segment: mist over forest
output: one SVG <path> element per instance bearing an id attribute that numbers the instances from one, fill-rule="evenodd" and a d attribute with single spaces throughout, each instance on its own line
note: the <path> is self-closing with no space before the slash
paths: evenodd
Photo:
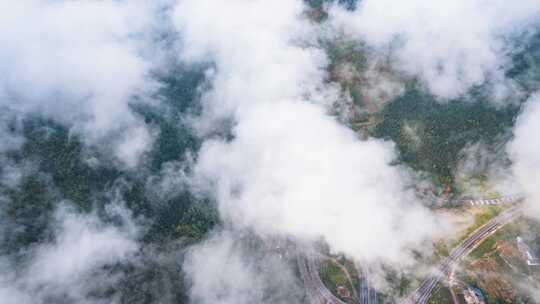
<path id="1" fill-rule="evenodd" d="M 410 1 L 382 0 L 104 0 L 0 0 L 0 259 L 0 304 L 188 303 L 199 304 L 316 303 L 301 267 L 303 259 L 318 259 L 316 275 L 344 303 L 360 303 L 362 282 L 368 268 L 380 303 L 403 303 L 417 284 L 471 232 L 506 211 L 505 206 L 464 208 L 459 202 L 519 197 L 523 218 L 473 251 L 473 266 L 456 267 L 460 280 L 483 291 L 488 303 L 539 303 L 540 273 L 532 268 L 507 275 L 512 292 L 503 293 L 501 285 L 482 285 L 471 270 L 495 255 L 519 236 L 540 250 L 540 187 L 540 45 L 540 3 L 536 0 L 513 2 L 498 0 Z M 446 290 L 444 286 L 431 299 L 436 302 Z M 345 268 L 347 284 L 336 274 Z"/>

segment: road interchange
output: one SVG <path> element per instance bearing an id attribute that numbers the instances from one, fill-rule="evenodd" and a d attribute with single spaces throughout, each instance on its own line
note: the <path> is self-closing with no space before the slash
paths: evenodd
<path id="1" fill-rule="evenodd" d="M 311 304 L 347 304 L 338 298 L 325 286 L 320 277 L 318 272 L 318 268 L 316 264 L 315 259 L 312 255 L 308 254 L 307 256 L 300 253 L 298 253 L 297 257 L 297 261 L 300 274 L 306 288 L 307 293 Z"/>
<path id="2" fill-rule="evenodd" d="M 414 303 L 421 304 L 427 303 L 432 292 L 442 278 L 448 276 L 457 263 L 471 252 L 487 238 L 513 220 L 521 215 L 520 206 L 515 206 L 504 211 L 484 225 L 476 230 L 455 248 L 451 252 L 447 258 L 422 282 L 404 302 L 405 303 L 410 304 Z"/>
<path id="3" fill-rule="evenodd" d="M 460 260 L 471 252 L 486 239 L 500 229 L 513 220 L 521 215 L 520 206 L 514 206 L 502 212 L 497 216 L 473 232 L 455 248 L 451 252 L 431 274 L 405 299 L 404 304 L 411 304 L 415 303 L 422 304 L 427 303 L 433 291 L 441 279 L 447 276 Z M 300 273 L 310 299 L 310 303 L 315 304 L 347 304 L 335 296 L 324 284 L 319 275 L 315 257 L 311 255 L 305 256 L 298 252 L 297 261 Z M 361 281 L 359 287 L 359 303 L 364 304 L 377 304 L 379 300 L 377 292 L 371 285 L 369 270 L 357 268 L 361 277 Z M 472 206 L 479 205 L 514 204 L 523 200 L 523 196 L 513 195 L 490 199 L 468 199 L 460 200 L 458 204 Z"/>

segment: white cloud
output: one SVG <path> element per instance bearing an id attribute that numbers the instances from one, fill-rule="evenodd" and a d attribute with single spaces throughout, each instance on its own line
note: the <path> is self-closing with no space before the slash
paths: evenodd
<path id="1" fill-rule="evenodd" d="M 507 52 L 511 46 L 508 37 L 521 31 L 540 15 L 540 2 L 533 0 L 520 1 L 519 5 L 504 0 L 472 0 L 440 1 L 418 0 L 407 1 L 385 0 L 363 0 L 356 11 L 349 12 L 337 7 L 331 11 L 331 18 L 334 24 L 356 39 L 361 39 L 377 49 L 391 49 L 395 56 L 399 67 L 407 73 L 420 76 L 434 94 L 444 98 L 452 98 L 461 95 L 473 86 L 482 84 L 488 80 L 495 82 L 495 91 L 509 89 L 503 74 L 504 68 L 508 66 Z"/>
<path id="2" fill-rule="evenodd" d="M 137 232 L 126 211 L 119 207 L 107 212 L 122 217 L 123 227 L 112 226 L 103 222 L 94 214 L 87 215 L 79 214 L 65 207 L 61 207 L 56 212 L 55 221 L 58 225 L 53 242 L 42 244 L 28 252 L 30 258 L 27 264 L 21 264 L 15 271 L 15 265 L 10 265 L 5 256 L 0 262 L 1 273 L 0 278 L 0 293 L 3 303 L 13 304 L 36 303 L 46 303 L 57 296 L 78 303 L 100 303 L 98 299 L 94 300 L 88 295 L 92 288 L 108 282 L 113 282 L 116 278 L 100 271 L 101 267 L 127 261 L 133 257 L 139 247 L 135 239 Z"/>
<path id="3" fill-rule="evenodd" d="M 389 164 L 395 157 L 392 144 L 375 140 L 359 141 L 353 132 L 340 125 L 317 106 L 303 102 L 281 102 L 257 107 L 244 117 L 235 130 L 236 139 L 229 143 L 209 140 L 202 149 L 197 169 L 200 175 L 211 178 L 215 183 L 221 214 L 235 225 L 254 229 L 262 234 L 280 233 L 315 239 L 322 236 L 337 250 L 342 250 L 356 257 L 370 260 L 382 258 L 396 263 L 406 255 L 404 251 L 406 247 L 416 245 L 436 231 L 437 227 L 433 216 L 420 205 L 414 203 L 414 195 L 406 190 L 399 170 Z"/>
<path id="4" fill-rule="evenodd" d="M 257 249 L 246 245 L 246 239 L 242 240 L 242 233 L 225 231 L 214 234 L 206 241 L 191 248 L 187 255 L 184 265 L 184 269 L 189 276 L 191 286 L 190 293 L 191 299 L 194 303 L 209 304 L 219 303 L 224 304 L 273 303 L 302 303 L 302 297 L 303 293 L 290 267 L 275 254 L 262 248 Z"/>
<path id="5" fill-rule="evenodd" d="M 0 138 L 2 139 L 2 143 L 0 146 L 0 152 L 2 153 L 20 148 L 24 141 L 24 139 L 21 135 L 21 125 L 19 117 L 10 112 L 5 109 L 2 109 L 0 115 Z"/>
<path id="6" fill-rule="evenodd" d="M 508 144 L 508 152 L 513 163 L 512 169 L 514 174 L 527 196 L 527 205 L 530 209 L 529 215 L 540 218 L 540 190 L 537 183 L 540 178 L 540 144 L 540 140 L 538 136 L 538 130 L 540 130 L 540 94 L 537 93 L 529 98 L 524 105 L 523 110 L 516 122 L 514 133 L 514 139 Z"/>
<path id="7" fill-rule="evenodd" d="M 74 127 L 75 131 L 84 133 L 84 140 L 93 143 L 102 140 L 112 132 L 121 132 L 134 126 L 138 131 L 127 139 L 121 139 L 116 155 L 130 164 L 145 150 L 140 148 L 127 151 L 125 145 L 149 145 L 150 134 L 131 112 L 128 103 L 132 96 L 151 90 L 154 85 L 146 75 L 153 64 L 140 55 L 145 39 L 153 24 L 153 6 L 145 1 L 63 1 L 23 0 L 13 2 L 3 0 L 0 4 L 0 21 L 3 25 L 0 31 L 0 42 L 3 46 L 0 52 L 0 69 L 4 72 L 0 76 L 0 104 L 26 112 L 36 112 Z"/>
<path id="8" fill-rule="evenodd" d="M 124 162 L 128 167 L 133 168 L 137 165 L 144 152 L 148 151 L 153 140 L 153 135 L 141 122 L 133 122 L 133 125 L 128 129 L 121 133 L 121 137 L 118 141 L 117 145 L 114 150 L 114 153 L 116 157 Z"/>
<path id="9" fill-rule="evenodd" d="M 246 264 L 243 257 L 237 252 L 230 234 L 207 241 L 204 245 L 192 248 L 185 264 L 185 271 L 191 275 L 192 285 L 190 292 L 193 301 L 203 303 L 221 303 L 225 304 L 240 303 L 259 303 L 261 299 L 260 291 L 262 286 L 260 286 L 261 282 L 256 279 L 255 269 Z"/>
<path id="10" fill-rule="evenodd" d="M 31 279 L 37 282 L 52 282 L 62 285 L 71 282 L 79 276 L 99 266 L 119 262 L 126 259 L 137 250 L 137 245 L 133 238 L 133 231 L 123 231 L 113 226 L 108 226 L 102 223 L 95 215 L 87 216 L 60 209 L 56 215 L 61 224 L 54 243 L 42 246 L 37 250 L 35 259 L 30 267 Z"/>
<path id="11" fill-rule="evenodd" d="M 206 114 L 213 118 L 223 118 L 262 102 L 271 102 L 285 98 L 300 98 L 307 93 L 312 99 L 322 103 L 331 103 L 333 96 L 328 94 L 336 93 L 328 90 L 322 90 L 322 82 L 326 60 L 323 52 L 315 47 L 310 47 L 315 37 L 311 27 L 300 19 L 304 7 L 301 1 L 280 0 L 263 2 L 238 0 L 224 2 L 204 1 L 180 1 L 173 14 L 173 21 L 180 32 L 184 47 L 181 56 L 187 62 L 208 61 L 216 61 L 218 72 L 213 75 L 213 84 L 214 90 L 205 96 Z"/>
<path id="12" fill-rule="evenodd" d="M 492 195 L 494 190 L 503 195 L 519 194 L 519 188 L 510 171 L 508 156 L 507 156 L 503 145 L 506 144 L 507 138 L 500 138 L 492 147 L 488 147 L 485 143 L 479 142 L 467 145 L 460 153 L 459 160 L 453 173 L 460 191 L 464 196 L 477 197 L 486 197 Z M 490 188 L 485 186 L 490 184 Z"/>
<path id="13" fill-rule="evenodd" d="M 187 190 L 190 179 L 188 175 L 194 162 L 193 157 L 189 152 L 185 156 L 185 161 L 180 162 L 178 161 L 171 161 L 162 164 L 160 173 L 152 176 L 147 179 L 145 188 L 148 193 L 154 196 L 156 200 L 167 201 L 180 193 Z"/>
<path id="14" fill-rule="evenodd" d="M 413 194 L 406 189 L 405 174 L 390 164 L 395 158 L 393 145 L 377 140 L 360 141 L 353 132 L 328 115 L 324 105 L 332 104 L 336 95 L 334 89 L 324 85 L 326 58 L 319 50 L 307 47 L 316 37 L 311 23 L 302 16 L 302 1 L 252 1 L 236 0 L 221 4 L 214 1 L 182 1 L 175 9 L 174 20 L 184 40 L 183 59 L 190 61 L 211 56 L 216 66 L 213 89 L 203 97 L 211 113 L 232 115 L 236 123 L 231 141 L 208 140 L 201 150 L 195 168 L 200 187 L 210 187 L 217 199 L 222 217 L 234 227 L 252 229 L 261 235 L 290 234 L 311 239 L 324 237 L 332 247 L 368 261 L 381 260 L 400 263 L 408 262 L 408 248 L 419 248 L 425 240 L 442 230 L 434 216 L 425 208 L 416 202 Z"/>

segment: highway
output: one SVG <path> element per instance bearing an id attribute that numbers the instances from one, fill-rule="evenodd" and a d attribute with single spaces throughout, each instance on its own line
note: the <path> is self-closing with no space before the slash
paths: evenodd
<path id="1" fill-rule="evenodd" d="M 320 277 L 318 271 L 318 265 L 316 265 L 315 260 L 312 256 L 305 256 L 301 253 L 297 253 L 297 259 L 298 267 L 311 304 L 347 304 L 332 294 L 332 292 L 325 286 Z"/>
<path id="2" fill-rule="evenodd" d="M 370 272 L 368 268 L 363 268 L 361 271 L 357 266 L 357 270 L 361 278 L 360 287 L 360 299 L 359 299 L 361 304 L 378 304 L 378 296 L 376 291 L 371 285 Z"/>
<path id="3" fill-rule="evenodd" d="M 487 238 L 522 214 L 518 206 L 515 206 L 504 211 L 487 223 L 476 230 L 459 245 L 453 249 L 447 258 L 441 263 L 437 269 L 432 272 L 430 276 L 423 281 L 419 286 L 403 303 L 414 303 L 423 304 L 427 302 L 432 292 L 442 278 L 448 275 L 451 271 L 462 258 L 466 256 Z"/>
<path id="4" fill-rule="evenodd" d="M 298 254 L 297 261 L 301 276 L 312 304 L 346 304 L 331 293 L 331 291 L 325 286 L 320 277 L 318 270 L 319 268 L 316 262 L 316 258 L 312 255 L 306 256 Z M 370 273 L 368 269 L 361 269 L 357 267 L 361 280 L 359 288 L 359 295 L 360 293 L 359 303 L 364 304 L 378 304 L 378 296 L 376 290 L 371 286 Z"/>
<path id="5" fill-rule="evenodd" d="M 429 277 L 424 280 L 419 286 L 405 301 L 405 303 L 426 303 L 440 280 L 447 275 L 460 259 L 467 255 L 484 240 L 508 223 L 521 214 L 517 206 L 504 211 L 492 220 L 475 231 L 450 253 L 450 254 Z M 297 257 L 298 267 L 308 295 L 311 304 L 346 304 L 334 295 L 324 284 L 319 275 L 316 259 L 313 255 L 304 255 L 298 252 Z M 359 302 L 362 304 L 378 304 L 378 295 L 376 290 L 371 285 L 370 274 L 368 269 L 356 268 L 361 278 L 359 289 Z M 523 200 L 523 196 L 517 195 L 503 196 L 491 199 L 465 199 L 452 201 L 451 204 L 462 205 L 485 205 L 514 204 Z"/>

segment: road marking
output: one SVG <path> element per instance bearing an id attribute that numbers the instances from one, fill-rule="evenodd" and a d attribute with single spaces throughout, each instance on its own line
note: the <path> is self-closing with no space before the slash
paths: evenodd
<path id="1" fill-rule="evenodd" d="M 448 271 L 465 256 L 466 256 L 488 237 L 520 215 L 520 211 L 517 206 L 510 209 L 508 209 L 487 223 L 476 230 L 464 241 L 450 252 L 449 256 L 442 262 L 438 268 L 438 271 L 432 274 L 422 282 L 418 288 L 410 295 L 406 299 L 404 303 L 426 304 L 429 299 L 433 290 L 438 282 L 445 276 L 448 275 Z"/>

